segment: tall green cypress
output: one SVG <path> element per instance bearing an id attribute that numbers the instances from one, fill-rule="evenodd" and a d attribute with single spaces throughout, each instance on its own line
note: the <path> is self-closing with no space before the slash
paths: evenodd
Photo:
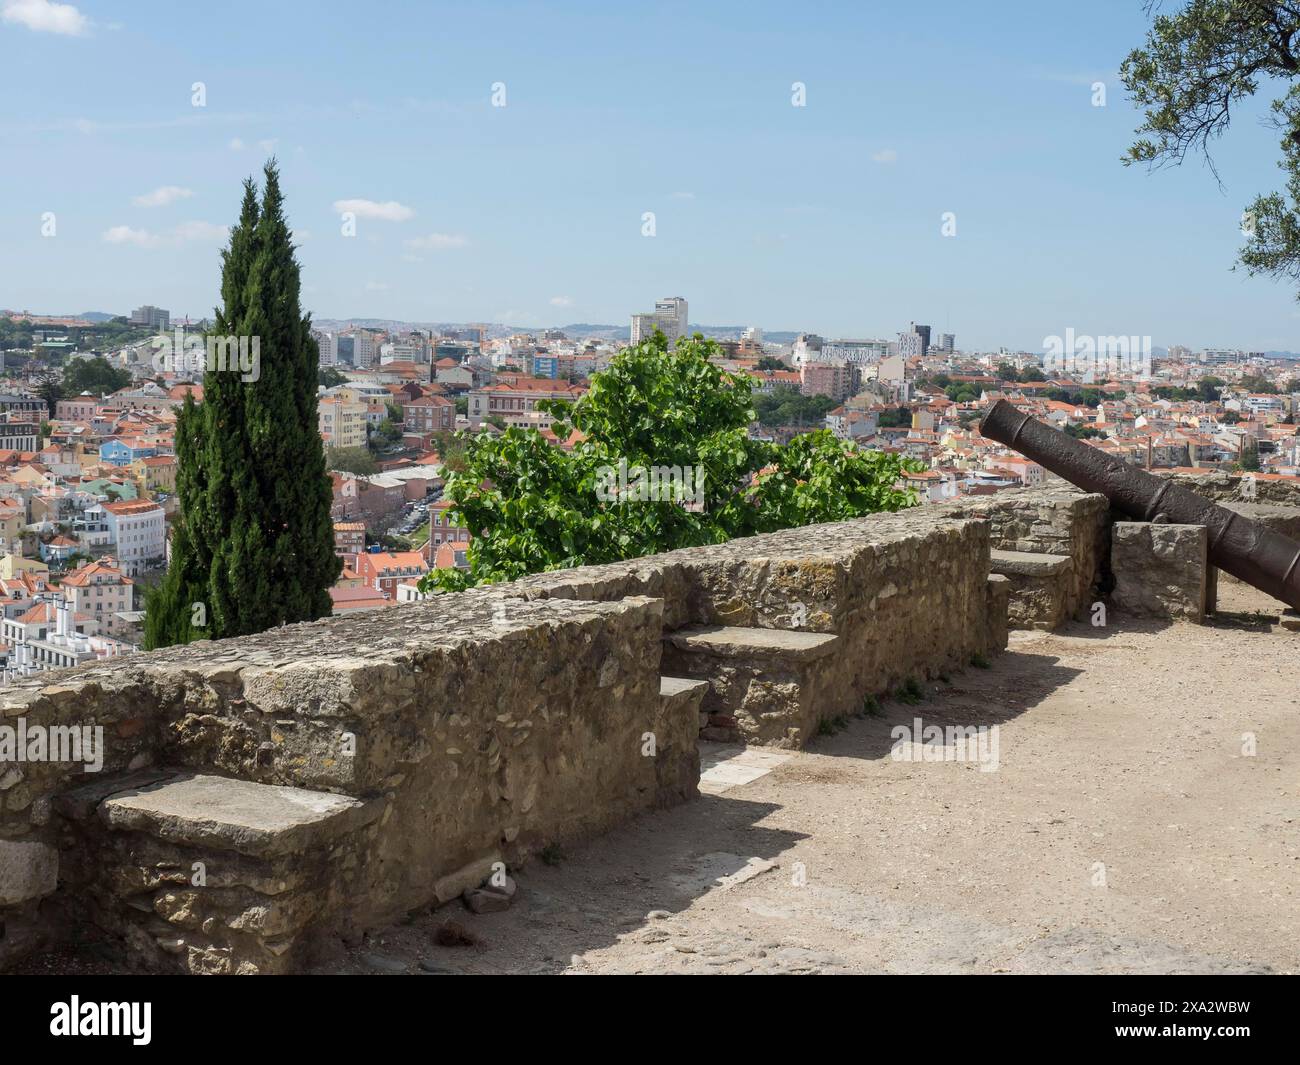
<path id="1" fill-rule="evenodd" d="M 331 492 L 317 420 L 318 347 L 310 333 L 310 318 L 300 312 L 300 271 L 286 218 L 275 160 L 267 163 L 260 208 L 253 183 L 247 180 L 240 219 L 223 254 L 222 307 L 217 309 L 213 334 L 257 341 L 257 380 L 245 380 L 238 367 L 206 369 L 202 406 L 187 405 L 177 422 L 178 492 L 181 513 L 173 537 L 172 562 L 167 575 L 148 605 L 146 644 L 152 648 L 208 635 L 214 638 L 255 633 L 282 623 L 316 619 L 331 613 L 329 589 L 342 567 L 332 548 Z M 207 629 L 193 625 L 193 602 L 203 602 Z"/>

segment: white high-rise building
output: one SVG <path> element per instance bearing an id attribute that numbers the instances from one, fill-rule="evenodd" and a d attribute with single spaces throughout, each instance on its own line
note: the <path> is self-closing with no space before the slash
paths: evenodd
<path id="1" fill-rule="evenodd" d="M 353 335 L 353 367 L 358 368 L 366 368 L 374 364 L 377 353 L 373 335 L 364 331 L 359 331 Z"/>
<path id="2" fill-rule="evenodd" d="M 680 338 L 688 336 L 688 305 L 686 299 L 679 297 L 671 297 L 656 301 L 654 313 L 647 314 L 632 314 L 631 319 L 631 342 L 635 344 L 652 336 L 656 329 L 662 331 L 668 340 L 670 347 Z"/>
<path id="3" fill-rule="evenodd" d="M 323 367 L 336 365 L 338 361 L 338 349 L 337 336 L 332 333 L 320 331 L 313 331 L 319 347 L 319 365 Z"/>

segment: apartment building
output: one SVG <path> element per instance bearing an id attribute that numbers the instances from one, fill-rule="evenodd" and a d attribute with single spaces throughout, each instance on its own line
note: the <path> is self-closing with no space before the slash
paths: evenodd
<path id="1" fill-rule="evenodd" d="M 166 528 L 163 508 L 156 503 L 144 500 L 101 503 L 95 508 L 87 508 L 86 518 L 91 520 L 94 509 L 102 513 L 102 519 L 108 527 L 122 572 L 128 576 L 135 576 L 164 560 Z"/>
<path id="2" fill-rule="evenodd" d="M 365 551 L 365 522 L 335 521 L 333 525 L 334 541 L 334 554 L 341 556 L 352 554 L 359 554 Z"/>
<path id="3" fill-rule="evenodd" d="M 429 396 L 408 401 L 402 404 L 404 432 L 421 434 L 454 429 L 455 420 L 455 403 L 441 396 Z"/>
<path id="4" fill-rule="evenodd" d="M 508 426 L 548 428 L 553 420 L 549 414 L 536 410 L 536 404 L 542 399 L 561 399 L 576 401 L 588 390 L 584 386 L 572 385 L 549 379 L 528 378 L 520 376 L 478 389 L 471 390 L 468 397 L 468 419 L 471 426 L 476 428 L 489 418 L 498 417 Z"/>
<path id="5" fill-rule="evenodd" d="M 444 543 L 455 542 L 467 542 L 472 538 L 469 529 L 456 523 L 450 515 L 454 505 L 450 500 L 440 500 L 430 508 L 430 536 L 425 548 L 431 563 L 433 551 Z"/>
<path id="6" fill-rule="evenodd" d="M 422 554 L 417 551 L 391 552 L 365 553 L 358 556 L 356 570 L 363 585 L 382 594 L 390 601 L 397 601 L 396 587 L 400 583 L 412 583 L 429 571 L 429 566 Z"/>
<path id="7" fill-rule="evenodd" d="M 119 615 L 134 610 L 134 582 L 114 565 L 115 559 L 105 558 L 95 562 L 85 563 L 64 578 L 60 586 L 64 597 L 71 605 L 74 613 L 95 618 L 100 630 L 111 634 L 125 631 L 131 627 L 130 623 Z"/>
<path id="8" fill-rule="evenodd" d="M 327 396 L 320 397 L 318 404 L 318 429 L 325 445 L 340 448 L 364 447 L 367 439 L 367 404 L 350 400 L 342 396 Z"/>

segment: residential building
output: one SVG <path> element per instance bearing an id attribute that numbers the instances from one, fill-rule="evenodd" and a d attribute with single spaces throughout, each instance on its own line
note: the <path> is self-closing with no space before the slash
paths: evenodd
<path id="1" fill-rule="evenodd" d="M 335 521 L 333 525 L 334 541 L 334 551 L 336 555 L 344 556 L 352 554 L 359 554 L 365 551 L 365 526 L 364 522 Z"/>
<path id="2" fill-rule="evenodd" d="M 131 314 L 129 320 L 132 325 L 141 326 L 160 331 L 166 331 L 170 326 L 170 316 L 169 311 L 150 305 L 145 305 L 135 309 Z"/>
<path id="3" fill-rule="evenodd" d="M 40 450 L 43 442 L 39 422 L 26 420 L 28 416 L 9 414 L 0 419 L 0 452 L 9 450 L 25 453 L 34 453 Z"/>
<path id="4" fill-rule="evenodd" d="M 532 426 L 540 429 L 550 427 L 551 415 L 536 410 L 537 401 L 544 399 L 559 399 L 576 400 L 587 391 L 585 387 L 552 380 L 502 375 L 502 382 L 469 391 L 467 412 L 470 426 L 476 428 L 489 418 L 500 417 L 507 425 Z"/>
<path id="5" fill-rule="evenodd" d="M 367 439 L 367 403 L 350 400 L 341 395 L 324 395 L 318 400 L 318 428 L 324 445 L 339 448 L 364 447 Z"/>
<path id="6" fill-rule="evenodd" d="M 63 595 L 77 614 L 93 617 L 102 631 L 111 634 L 129 631 L 133 625 L 121 615 L 134 611 L 134 582 L 117 568 L 114 559 L 107 557 L 101 560 L 84 564 L 65 577 L 60 586 Z"/>
<path id="7" fill-rule="evenodd" d="M 162 562 L 165 554 L 165 522 L 163 508 L 156 503 L 145 500 L 135 500 L 98 504 L 109 529 L 122 572 L 129 576 L 135 576 L 147 569 Z"/>
<path id="8" fill-rule="evenodd" d="M 382 594 L 390 601 L 396 601 L 396 586 L 400 583 L 410 583 L 412 578 L 417 579 L 430 569 L 422 553 L 416 551 L 390 552 L 362 553 L 357 558 L 357 572 L 363 585 Z"/>
<path id="9" fill-rule="evenodd" d="M 430 396 L 411 400 L 402 404 L 403 420 L 403 431 L 409 433 L 427 433 L 454 429 L 455 420 L 455 403 L 442 396 Z"/>
<path id="10" fill-rule="evenodd" d="M 469 529 L 452 521 L 451 514 L 454 504 L 448 500 L 441 500 L 430 507 L 430 533 L 426 551 L 432 563 L 432 552 L 444 543 L 451 542 L 468 542 L 471 537 Z"/>
<path id="11" fill-rule="evenodd" d="M 631 343 L 636 344 L 652 336 L 656 329 L 663 332 L 668 340 L 670 347 L 680 338 L 689 336 L 688 327 L 688 304 L 686 299 L 679 297 L 670 297 L 656 301 L 654 312 L 649 314 L 633 314 L 631 318 Z"/>

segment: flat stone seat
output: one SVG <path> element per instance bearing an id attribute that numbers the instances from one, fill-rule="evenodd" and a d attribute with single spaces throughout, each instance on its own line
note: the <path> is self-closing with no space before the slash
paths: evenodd
<path id="1" fill-rule="evenodd" d="M 161 782 L 113 794 L 99 803 L 98 817 L 113 830 L 146 832 L 168 842 L 209 847 L 260 858 L 274 857 L 307 850 L 327 843 L 379 816 L 381 801 L 364 802 L 347 796 L 196 773 L 181 773 Z"/>
<path id="2" fill-rule="evenodd" d="M 694 626 L 669 633 L 665 638 L 672 646 L 682 651 L 704 653 L 726 658 L 780 657 L 789 661 L 801 663 L 815 661 L 830 653 L 838 639 L 837 635 L 764 628 L 725 626 Z"/>
<path id="3" fill-rule="evenodd" d="M 694 695 L 702 697 L 709 687 L 708 680 L 665 676 L 660 676 L 660 698 L 667 701 L 684 701 L 689 702 Z"/>
<path id="4" fill-rule="evenodd" d="M 1071 560 L 1069 556 L 1004 550 L 991 550 L 990 555 L 990 568 L 992 573 L 1009 576 L 1013 575 L 1018 576 L 1038 578 L 1051 578 L 1065 575 L 1070 570 Z"/>

